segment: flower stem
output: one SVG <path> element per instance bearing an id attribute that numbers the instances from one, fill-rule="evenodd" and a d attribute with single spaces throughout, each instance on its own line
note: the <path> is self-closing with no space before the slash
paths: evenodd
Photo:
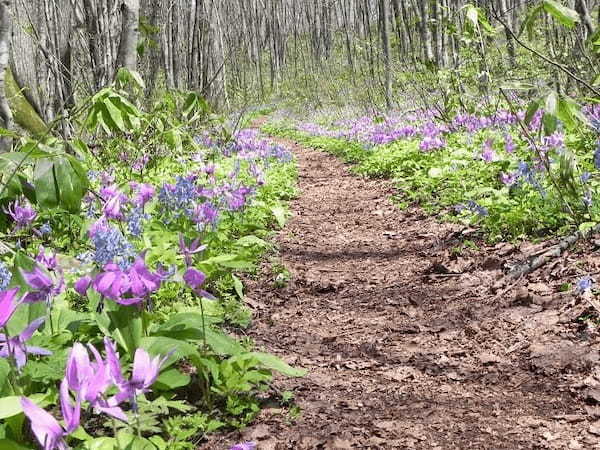
<path id="1" fill-rule="evenodd" d="M 8 376 L 8 380 L 13 390 L 16 395 L 21 395 L 22 392 L 19 381 L 19 371 L 14 354 L 14 349 L 9 338 L 8 329 L 6 325 L 3 328 L 8 355 L 7 361 L 8 361 L 10 368 Z"/>
<path id="2" fill-rule="evenodd" d="M 115 418 L 112 418 L 112 422 L 113 434 L 114 434 L 117 447 L 117 450 L 122 450 L 122 447 L 119 440 L 117 428 L 117 423 Z"/>

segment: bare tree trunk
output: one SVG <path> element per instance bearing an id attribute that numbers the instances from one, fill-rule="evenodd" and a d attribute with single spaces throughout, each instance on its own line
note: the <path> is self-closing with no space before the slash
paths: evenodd
<path id="1" fill-rule="evenodd" d="M 121 38 L 117 60 L 117 67 L 124 67 L 133 71 L 137 70 L 137 47 L 139 39 L 139 20 L 140 0 L 123 0 L 121 5 L 122 17 L 122 27 Z"/>
<path id="2" fill-rule="evenodd" d="M 385 93 L 386 105 L 388 109 L 392 109 L 392 85 L 391 62 L 391 49 L 389 35 L 390 19 L 389 2 L 386 0 L 380 0 L 381 18 L 382 24 L 381 28 L 385 77 Z"/>
<path id="3" fill-rule="evenodd" d="M 0 3 L 0 116 L 2 128 L 9 129 L 13 128 L 13 116 L 7 100 L 6 91 L 6 73 L 8 69 L 9 57 L 9 46 L 11 30 L 10 9 L 11 5 L 11 0 L 1 0 Z M 3 139 L 0 142 L 0 151 L 5 151 L 9 149 L 11 144 L 9 140 Z"/>

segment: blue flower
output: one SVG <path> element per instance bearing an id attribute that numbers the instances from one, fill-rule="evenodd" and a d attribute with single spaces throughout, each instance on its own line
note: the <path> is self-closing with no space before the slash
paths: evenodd
<path id="1" fill-rule="evenodd" d="M 590 180 L 591 176 L 591 174 L 590 173 L 586 171 L 581 174 L 580 179 L 582 183 L 586 183 Z"/>
<path id="2" fill-rule="evenodd" d="M 594 280 L 589 276 L 585 276 L 576 282 L 576 291 L 577 293 L 582 294 L 592 289 L 594 285 Z"/>
<path id="3" fill-rule="evenodd" d="M 133 209 L 130 214 L 127 218 L 127 224 L 129 232 L 134 236 L 138 237 L 142 234 L 143 230 L 143 221 L 148 219 L 148 215 L 144 213 L 143 208 L 139 207 Z"/>
<path id="4" fill-rule="evenodd" d="M 0 262 L 0 291 L 4 290 L 8 287 L 10 283 L 12 278 L 12 274 L 4 263 Z"/>
<path id="5" fill-rule="evenodd" d="M 592 201 L 592 195 L 591 191 L 587 190 L 586 192 L 585 190 L 582 200 L 584 205 L 589 208 L 590 207 L 592 206 L 593 199 Z"/>
<path id="6" fill-rule="evenodd" d="M 52 229 L 49 223 L 47 222 L 40 227 L 40 230 L 39 230 L 42 235 L 46 235 L 51 233 L 52 231 Z"/>
<path id="7" fill-rule="evenodd" d="M 164 210 L 172 212 L 179 216 L 182 212 L 188 215 L 191 215 L 193 211 L 193 203 L 198 197 L 198 193 L 194 177 L 177 177 L 175 185 L 167 184 L 163 185 L 159 192 L 158 199 Z"/>
<path id="8" fill-rule="evenodd" d="M 135 256 L 134 248 L 117 228 L 111 227 L 107 227 L 98 230 L 91 238 L 95 248 L 95 252 L 93 258 L 96 263 L 103 266 L 111 262 L 116 263 L 124 269 L 128 267 Z"/>
<path id="9" fill-rule="evenodd" d="M 596 168 L 600 170 L 600 142 L 599 140 L 596 149 L 594 153 L 594 164 Z"/>

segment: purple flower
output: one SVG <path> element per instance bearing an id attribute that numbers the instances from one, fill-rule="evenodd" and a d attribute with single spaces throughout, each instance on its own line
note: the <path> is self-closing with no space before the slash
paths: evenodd
<path id="1" fill-rule="evenodd" d="M 8 207 L 5 211 L 12 219 L 16 223 L 16 230 L 28 227 L 34 221 L 37 216 L 36 212 L 29 203 L 25 201 L 23 202 L 15 201 L 12 205 Z"/>
<path id="2" fill-rule="evenodd" d="M 198 295 L 205 298 L 214 299 L 212 295 L 206 291 L 202 290 L 201 287 L 206 280 L 206 275 L 202 272 L 194 268 L 188 268 L 184 274 L 183 278 L 187 285 Z"/>
<path id="3" fill-rule="evenodd" d="M 230 450 L 254 450 L 258 447 L 256 443 L 252 441 L 248 441 L 243 443 L 237 444 L 230 448 Z"/>
<path id="4" fill-rule="evenodd" d="M 118 407 L 118 402 L 115 398 L 105 399 L 105 393 L 109 387 L 113 385 L 113 381 L 111 377 L 111 369 L 110 364 L 103 360 L 96 348 L 91 345 L 87 346 L 94 356 L 94 363 L 90 360 L 88 351 L 81 343 L 76 343 L 73 347 L 67 362 L 65 377 L 66 383 L 70 389 L 77 393 L 78 398 L 87 402 L 98 411 L 104 413 L 121 420 L 126 421 L 127 419 L 121 408 Z"/>
<path id="5" fill-rule="evenodd" d="M 4 327 L 8 322 L 21 302 L 21 300 L 14 300 L 20 288 L 17 287 L 10 290 L 0 292 L 0 328 Z"/>
<path id="6" fill-rule="evenodd" d="M 74 285 L 74 290 L 82 296 L 85 296 L 92 282 L 92 278 L 88 275 L 86 275 L 78 280 Z"/>
<path id="7" fill-rule="evenodd" d="M 188 268 L 185 273 L 183 277 L 184 281 L 193 289 L 196 290 L 205 283 L 206 277 L 204 273 L 194 268 Z"/>
<path id="8" fill-rule="evenodd" d="M 38 441 L 44 450 L 69 450 L 64 438 L 68 435 L 73 432 L 79 427 L 80 421 L 80 406 L 79 402 L 74 406 L 71 405 L 68 391 L 63 383 L 61 386 L 61 391 L 60 396 L 62 413 L 65 420 L 65 428 L 51 415 L 27 398 L 22 397 L 20 402 L 24 413 L 30 421 L 32 431 Z"/>
<path id="9" fill-rule="evenodd" d="M 130 282 L 130 293 L 136 298 L 144 298 L 157 291 L 160 287 L 162 281 L 160 276 L 150 272 L 144 261 L 144 254 L 142 253 L 135 261 L 131 268 L 129 269 L 128 274 Z"/>
<path id="10" fill-rule="evenodd" d="M 104 206 L 103 211 L 104 215 L 109 219 L 122 220 L 124 217 L 122 210 L 124 205 L 122 204 L 127 201 L 127 197 L 121 193 L 117 193 L 108 200 Z"/>
<path id="11" fill-rule="evenodd" d="M 591 174 L 590 173 L 586 171 L 581 174 L 580 179 L 582 183 L 586 183 L 590 180 L 591 176 Z"/>
<path id="12" fill-rule="evenodd" d="M 49 270 L 55 270 L 58 265 L 57 256 L 55 252 L 53 255 L 48 255 L 43 247 L 41 247 L 39 252 L 35 259 L 38 262 L 42 264 Z"/>
<path id="13" fill-rule="evenodd" d="M 510 186 L 514 185 L 518 178 L 518 175 L 514 173 L 506 173 L 502 172 L 500 175 L 500 181 L 504 184 L 508 186 Z"/>
<path id="14" fill-rule="evenodd" d="M 36 266 L 32 272 L 23 272 L 22 275 L 28 285 L 32 290 L 26 294 L 22 300 L 26 303 L 31 303 L 41 301 L 45 301 L 49 306 L 53 297 L 57 295 L 64 290 L 64 280 L 61 275 L 55 283 L 47 272 Z"/>
<path id="15" fill-rule="evenodd" d="M 52 354 L 52 352 L 41 347 L 29 346 L 25 344 L 27 340 L 29 340 L 37 329 L 44 323 L 45 319 L 43 317 L 35 320 L 22 332 L 18 336 L 10 338 L 3 334 L 0 334 L 0 358 L 6 358 L 13 357 L 19 370 L 24 367 L 27 361 L 27 354 L 39 355 L 44 356 L 48 356 Z"/>
<path id="16" fill-rule="evenodd" d="M 153 198 L 155 194 L 155 190 L 153 186 L 149 184 L 142 183 L 142 184 L 135 183 L 135 184 L 132 183 L 131 187 L 137 194 L 134 200 L 134 204 L 137 206 L 143 206 L 147 203 Z"/>
<path id="17" fill-rule="evenodd" d="M 505 151 L 508 153 L 512 153 L 515 151 L 516 147 L 516 146 L 512 137 L 510 134 L 506 134 L 505 139 Z"/>
<path id="18" fill-rule="evenodd" d="M 200 238 L 196 238 L 189 246 L 186 245 L 184 236 L 181 233 L 179 236 L 179 248 L 184 257 L 185 262 L 188 267 L 192 265 L 193 261 L 192 256 L 203 251 L 207 248 L 207 245 L 201 245 Z"/>
<path id="19" fill-rule="evenodd" d="M 119 403 L 125 400 L 130 400 L 136 409 L 136 396 L 147 392 L 157 379 L 162 367 L 171 354 L 171 352 L 162 358 L 159 355 L 152 360 L 146 350 L 139 348 L 135 352 L 131 377 L 128 381 L 123 377 L 119 356 L 114 345 L 108 337 L 104 338 L 106 353 L 106 360 L 112 382 L 119 388 L 119 392 L 115 397 L 114 401 Z"/>
<path id="20" fill-rule="evenodd" d="M 214 205 L 209 202 L 206 202 L 201 204 L 197 205 L 194 211 L 193 218 L 194 222 L 198 224 L 203 226 L 210 225 L 215 225 L 218 220 L 218 209 Z"/>
<path id="21" fill-rule="evenodd" d="M 144 349 L 138 348 L 135 353 L 131 378 L 128 384 L 130 390 L 137 395 L 147 392 L 157 379 L 161 368 L 164 364 L 170 355 L 163 357 L 157 356 L 152 360 L 149 355 Z"/>
<path id="22" fill-rule="evenodd" d="M 117 265 L 113 263 L 109 263 L 104 268 L 104 272 L 97 275 L 93 283 L 94 289 L 103 296 L 124 305 L 139 303 L 142 299 L 134 299 L 124 300 L 123 295 L 130 289 L 130 280 L 128 275 Z"/>
<path id="23" fill-rule="evenodd" d="M 497 156 L 493 148 L 493 142 L 495 142 L 491 139 L 489 139 L 484 143 L 483 150 L 481 155 L 481 159 L 487 163 L 489 163 L 493 162 L 497 160 Z"/>

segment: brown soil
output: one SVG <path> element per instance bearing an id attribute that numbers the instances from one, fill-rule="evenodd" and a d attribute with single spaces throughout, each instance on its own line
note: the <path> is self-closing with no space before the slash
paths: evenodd
<path id="1" fill-rule="evenodd" d="M 206 448 L 225 448 L 242 440 L 256 440 L 260 449 L 390 449 L 394 448 L 433 449 L 600 448 L 600 396 L 598 360 L 599 333 L 580 319 L 592 311 L 585 299 L 559 292 L 560 284 L 578 277 L 577 260 L 598 270 L 600 258 L 588 247 L 584 256 L 569 254 L 521 281 L 494 291 L 489 290 L 501 277 L 506 263 L 532 253 L 540 247 L 525 243 L 519 247 L 506 244 L 469 250 L 464 242 L 472 231 L 450 224 L 443 224 L 415 209 L 403 211 L 393 206 L 389 198 L 396 193 L 389 182 L 367 180 L 351 175 L 347 167 L 332 156 L 291 144 L 299 161 L 301 196 L 291 205 L 295 215 L 278 237 L 281 262 L 293 274 L 287 287 L 277 288 L 267 266 L 261 280 L 248 282 L 248 304 L 256 311 L 251 335 L 261 346 L 310 372 L 304 379 L 277 379 L 275 389 L 293 392 L 302 414 L 295 419 L 278 407 L 266 408 L 250 428 L 213 440 Z"/>

